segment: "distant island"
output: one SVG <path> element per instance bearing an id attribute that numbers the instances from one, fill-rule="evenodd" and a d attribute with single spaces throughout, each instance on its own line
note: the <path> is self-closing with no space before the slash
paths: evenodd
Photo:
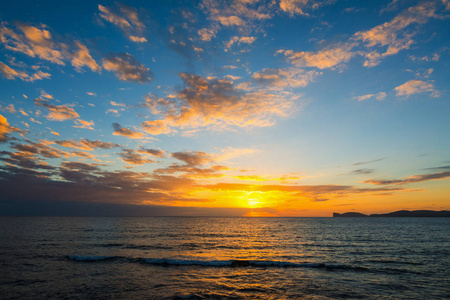
<path id="1" fill-rule="evenodd" d="M 371 214 L 369 215 L 357 212 L 348 212 L 340 214 L 341 213 L 333 213 L 333 217 L 450 217 L 450 211 L 444 211 L 446 210 L 441 211 L 421 210 L 410 211 L 406 210 L 402 210 L 398 211 L 384 214 Z"/>

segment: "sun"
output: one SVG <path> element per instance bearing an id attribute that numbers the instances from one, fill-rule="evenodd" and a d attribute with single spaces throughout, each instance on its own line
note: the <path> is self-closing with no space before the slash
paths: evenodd
<path id="1" fill-rule="evenodd" d="M 244 192 L 244 194 L 242 197 L 243 202 L 246 202 L 247 205 L 245 206 L 252 208 L 256 208 L 261 207 L 264 203 L 264 196 L 262 192 L 258 191 L 251 191 L 249 192 Z"/>

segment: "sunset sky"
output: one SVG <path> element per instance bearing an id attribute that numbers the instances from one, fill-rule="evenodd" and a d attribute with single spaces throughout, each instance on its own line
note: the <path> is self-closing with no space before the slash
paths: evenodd
<path id="1" fill-rule="evenodd" d="M 91 214 L 93 209 L 106 209 L 113 214 L 129 209 L 131 215 L 143 209 L 151 215 L 329 216 L 334 212 L 356 211 L 370 213 L 423 209 L 441 210 L 450 208 L 450 0 L 427 1 L 259 0 L 203 1 L 0 1 L 0 210 L 8 214 L 51 214 L 63 210 Z"/>

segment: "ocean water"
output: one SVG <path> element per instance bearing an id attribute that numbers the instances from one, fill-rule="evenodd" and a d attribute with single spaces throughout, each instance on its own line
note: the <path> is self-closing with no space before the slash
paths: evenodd
<path id="1" fill-rule="evenodd" d="M 158 217 L 140 218 L 0 217 L 0 299 L 46 299 L 50 298 L 81 299 L 333 299 L 337 298 L 370 299 L 379 298 L 402 299 L 450 299 L 450 218 L 228 218 Z"/>

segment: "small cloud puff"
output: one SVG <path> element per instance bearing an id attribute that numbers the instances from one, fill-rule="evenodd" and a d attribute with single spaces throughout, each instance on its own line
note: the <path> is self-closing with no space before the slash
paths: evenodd
<path id="1" fill-rule="evenodd" d="M 362 101 L 367 100 L 373 98 L 374 98 L 379 101 L 381 101 L 385 99 L 387 95 L 386 94 L 385 92 L 380 92 L 376 94 L 368 94 L 360 96 L 356 96 L 352 98 L 355 99 L 358 101 Z"/>
<path id="2" fill-rule="evenodd" d="M 431 93 L 432 97 L 439 97 L 440 93 L 436 90 L 435 89 L 433 84 L 432 83 L 419 80 L 411 80 L 407 82 L 395 88 L 395 89 L 397 96 L 401 96 L 408 97 L 414 94 L 419 94 L 427 92 Z"/>

